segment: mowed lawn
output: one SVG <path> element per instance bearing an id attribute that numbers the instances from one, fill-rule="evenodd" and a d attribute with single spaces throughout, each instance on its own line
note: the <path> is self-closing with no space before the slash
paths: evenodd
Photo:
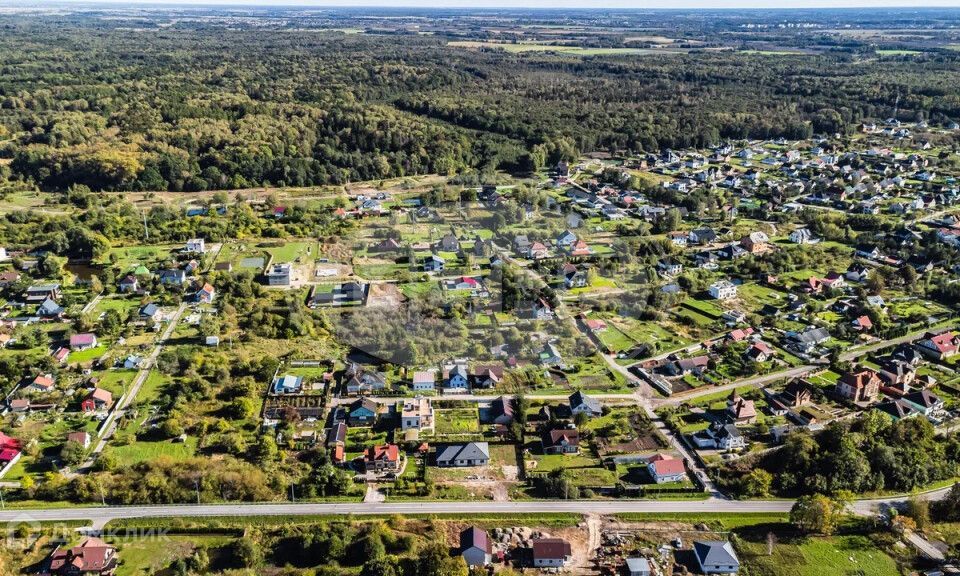
<path id="1" fill-rule="evenodd" d="M 196 450 L 197 440 L 193 437 L 188 437 L 185 442 L 174 442 L 169 440 L 159 441 L 135 441 L 127 445 L 111 446 L 109 450 L 116 458 L 119 465 L 126 466 L 145 461 L 152 461 L 159 457 L 166 456 L 176 460 L 182 460 L 193 456 Z"/>
<path id="2" fill-rule="evenodd" d="M 740 561 L 750 568 L 750 573 L 755 573 L 788 576 L 819 576 L 829 574 L 859 574 L 865 576 L 885 576 L 899 573 L 896 562 L 865 536 L 852 535 L 829 537 L 814 537 L 796 540 L 782 540 L 774 545 L 773 555 L 768 556 L 765 533 L 754 537 L 740 539 Z"/>

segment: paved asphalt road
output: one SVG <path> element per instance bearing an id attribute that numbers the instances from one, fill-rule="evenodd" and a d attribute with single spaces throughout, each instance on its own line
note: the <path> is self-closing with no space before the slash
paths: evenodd
<path id="1" fill-rule="evenodd" d="M 649 500 L 558 501 L 462 502 L 386 502 L 224 504 L 54 508 L 31 510 L 19 510 L 9 509 L 0 511 L 0 525 L 13 522 L 90 520 L 95 528 L 102 528 L 105 523 L 117 519 L 224 516 L 232 517 L 327 515 L 359 515 L 470 514 L 567 513 L 581 514 L 652 513 L 784 513 L 789 511 L 793 504 L 792 500 L 755 500 L 737 501 L 712 498 L 704 500 L 661 501 Z M 852 506 L 853 512 L 863 515 L 876 513 L 881 505 L 903 502 L 905 497 L 856 501 Z M 950 489 L 946 488 L 925 494 L 926 499 L 939 499 Z"/>

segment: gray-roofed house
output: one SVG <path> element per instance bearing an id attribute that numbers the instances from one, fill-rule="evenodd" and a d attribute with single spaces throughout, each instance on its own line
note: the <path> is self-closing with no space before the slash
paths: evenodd
<path id="1" fill-rule="evenodd" d="M 585 413 L 590 416 L 598 416 L 602 415 L 602 406 L 599 400 L 588 396 L 578 390 L 569 397 L 569 403 L 571 412 L 574 416 L 579 413 Z"/>
<path id="2" fill-rule="evenodd" d="M 728 542 L 722 541 L 695 541 L 692 547 L 701 572 L 705 574 L 736 574 L 739 570 L 740 564 L 732 545 Z"/>
<path id="3" fill-rule="evenodd" d="M 830 332 L 825 328 L 820 327 L 818 328 L 809 328 L 800 332 L 794 332 L 788 333 L 787 337 L 792 347 L 804 352 L 810 352 L 817 346 L 825 342 L 830 339 Z"/>
<path id="4" fill-rule="evenodd" d="M 436 456 L 436 465 L 442 467 L 456 467 L 479 466 L 486 465 L 489 461 L 490 457 L 489 446 L 488 442 L 471 442 L 464 444 L 453 444 L 440 447 L 437 451 Z"/>
<path id="5" fill-rule="evenodd" d="M 490 564 L 492 557 L 492 546 L 488 535 L 486 531 L 475 526 L 469 526 L 460 533 L 460 554 L 464 559 L 467 565 L 471 567 L 476 566 L 484 566 Z"/>

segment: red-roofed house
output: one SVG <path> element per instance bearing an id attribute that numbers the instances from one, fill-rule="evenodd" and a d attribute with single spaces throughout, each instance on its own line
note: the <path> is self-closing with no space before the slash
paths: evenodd
<path id="1" fill-rule="evenodd" d="M 0 432 L 0 478 L 2 478 L 11 468 L 17 464 L 21 456 L 21 445 L 19 441 Z"/>
<path id="2" fill-rule="evenodd" d="M 852 321 L 852 326 L 859 331 L 868 331 L 872 329 L 873 325 L 871 320 L 868 316 L 864 315 Z"/>
<path id="3" fill-rule="evenodd" d="M 535 567 L 562 567 L 572 559 L 572 551 L 570 543 L 565 540 L 558 538 L 539 538 L 532 541 L 532 554 L 533 562 Z"/>
<path id="4" fill-rule="evenodd" d="M 89 413 L 107 409 L 112 405 L 112 395 L 109 391 L 99 388 L 95 388 L 81 403 L 81 410 L 86 413 Z"/>
<path id="5" fill-rule="evenodd" d="M 80 334 L 75 334 L 70 337 L 69 345 L 71 350 L 80 351 L 90 349 L 97 346 L 97 339 L 95 334 L 91 333 L 78 333 Z"/>
<path id="6" fill-rule="evenodd" d="M 96 538 L 88 538 L 79 545 L 71 548 L 56 548 L 50 557 L 48 573 L 52 575 L 71 576 L 89 575 L 108 576 L 113 574 L 118 564 L 118 560 L 115 548 Z"/>
<path id="7" fill-rule="evenodd" d="M 213 303 L 215 296 L 215 290 L 213 286 L 209 283 L 205 283 L 201 288 L 201 289 L 197 291 L 196 296 L 197 301 L 201 303 Z"/>
<path id="8" fill-rule="evenodd" d="M 69 356 L 70 350 L 65 347 L 59 347 L 52 355 L 55 361 L 61 364 L 65 362 Z"/>
<path id="9" fill-rule="evenodd" d="M 651 477 L 657 484 L 672 482 L 682 482 L 686 477 L 686 471 L 684 461 L 667 454 L 658 453 L 649 459 L 647 467 Z"/>
<path id="10" fill-rule="evenodd" d="M 756 362 L 765 362 L 775 355 L 775 350 L 773 349 L 766 343 L 758 340 L 751 345 L 745 353 L 748 358 Z"/>
<path id="11" fill-rule="evenodd" d="M 951 357 L 957 353 L 960 342 L 957 337 L 950 331 L 939 334 L 928 333 L 925 338 L 917 342 L 917 346 L 921 352 L 936 359 L 942 360 Z"/>
<path id="12" fill-rule="evenodd" d="M 604 320 L 598 319 L 584 319 L 584 325 L 592 332 L 596 333 L 604 331 L 607 329 L 607 325 Z"/>
<path id="13" fill-rule="evenodd" d="M 396 444 L 388 444 L 386 445 L 378 445 L 368 448 L 364 456 L 364 464 L 366 472 L 393 472 L 398 471 L 400 466 L 399 449 Z"/>
<path id="14" fill-rule="evenodd" d="M 54 381 L 51 375 L 47 374 L 48 375 L 37 375 L 24 389 L 29 392 L 33 391 L 36 392 L 48 392 L 54 389 Z"/>
<path id="15" fill-rule="evenodd" d="M 738 329 L 732 330 L 727 336 L 731 341 L 736 342 L 740 342 L 745 340 L 749 338 L 754 332 L 753 328 L 747 327 L 748 328 Z"/>
<path id="16" fill-rule="evenodd" d="M 879 393 L 879 389 L 882 383 L 881 379 L 877 373 L 870 369 L 863 369 L 853 372 L 847 372 L 838 379 L 835 389 L 838 395 L 854 402 L 866 402 L 875 400 Z"/>
<path id="17" fill-rule="evenodd" d="M 85 449 L 89 448 L 91 441 L 91 437 L 89 433 L 84 431 L 76 431 L 68 434 L 67 437 L 67 442 L 75 442 L 83 446 L 84 450 Z"/>

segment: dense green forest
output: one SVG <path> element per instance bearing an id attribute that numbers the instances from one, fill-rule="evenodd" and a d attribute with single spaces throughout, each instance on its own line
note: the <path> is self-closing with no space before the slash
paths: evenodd
<path id="1" fill-rule="evenodd" d="M 67 21 L 54 27 L 42 20 L 8 20 L 0 37 L 0 158 L 7 177 L 30 181 L 44 189 L 61 190 L 82 183 L 95 190 L 208 190 L 270 185 L 314 185 L 427 173 L 451 174 L 498 169 L 526 171 L 585 151 L 604 150 L 636 152 L 712 144 L 728 138 L 806 137 L 815 132 L 847 131 L 864 118 L 885 118 L 895 112 L 906 121 L 924 117 L 936 123 L 960 117 L 960 54 L 942 50 L 916 58 L 875 59 L 844 52 L 772 57 L 729 51 L 593 57 L 460 49 L 433 35 L 345 34 L 332 31 L 272 31 L 207 29 L 134 31 Z"/>

